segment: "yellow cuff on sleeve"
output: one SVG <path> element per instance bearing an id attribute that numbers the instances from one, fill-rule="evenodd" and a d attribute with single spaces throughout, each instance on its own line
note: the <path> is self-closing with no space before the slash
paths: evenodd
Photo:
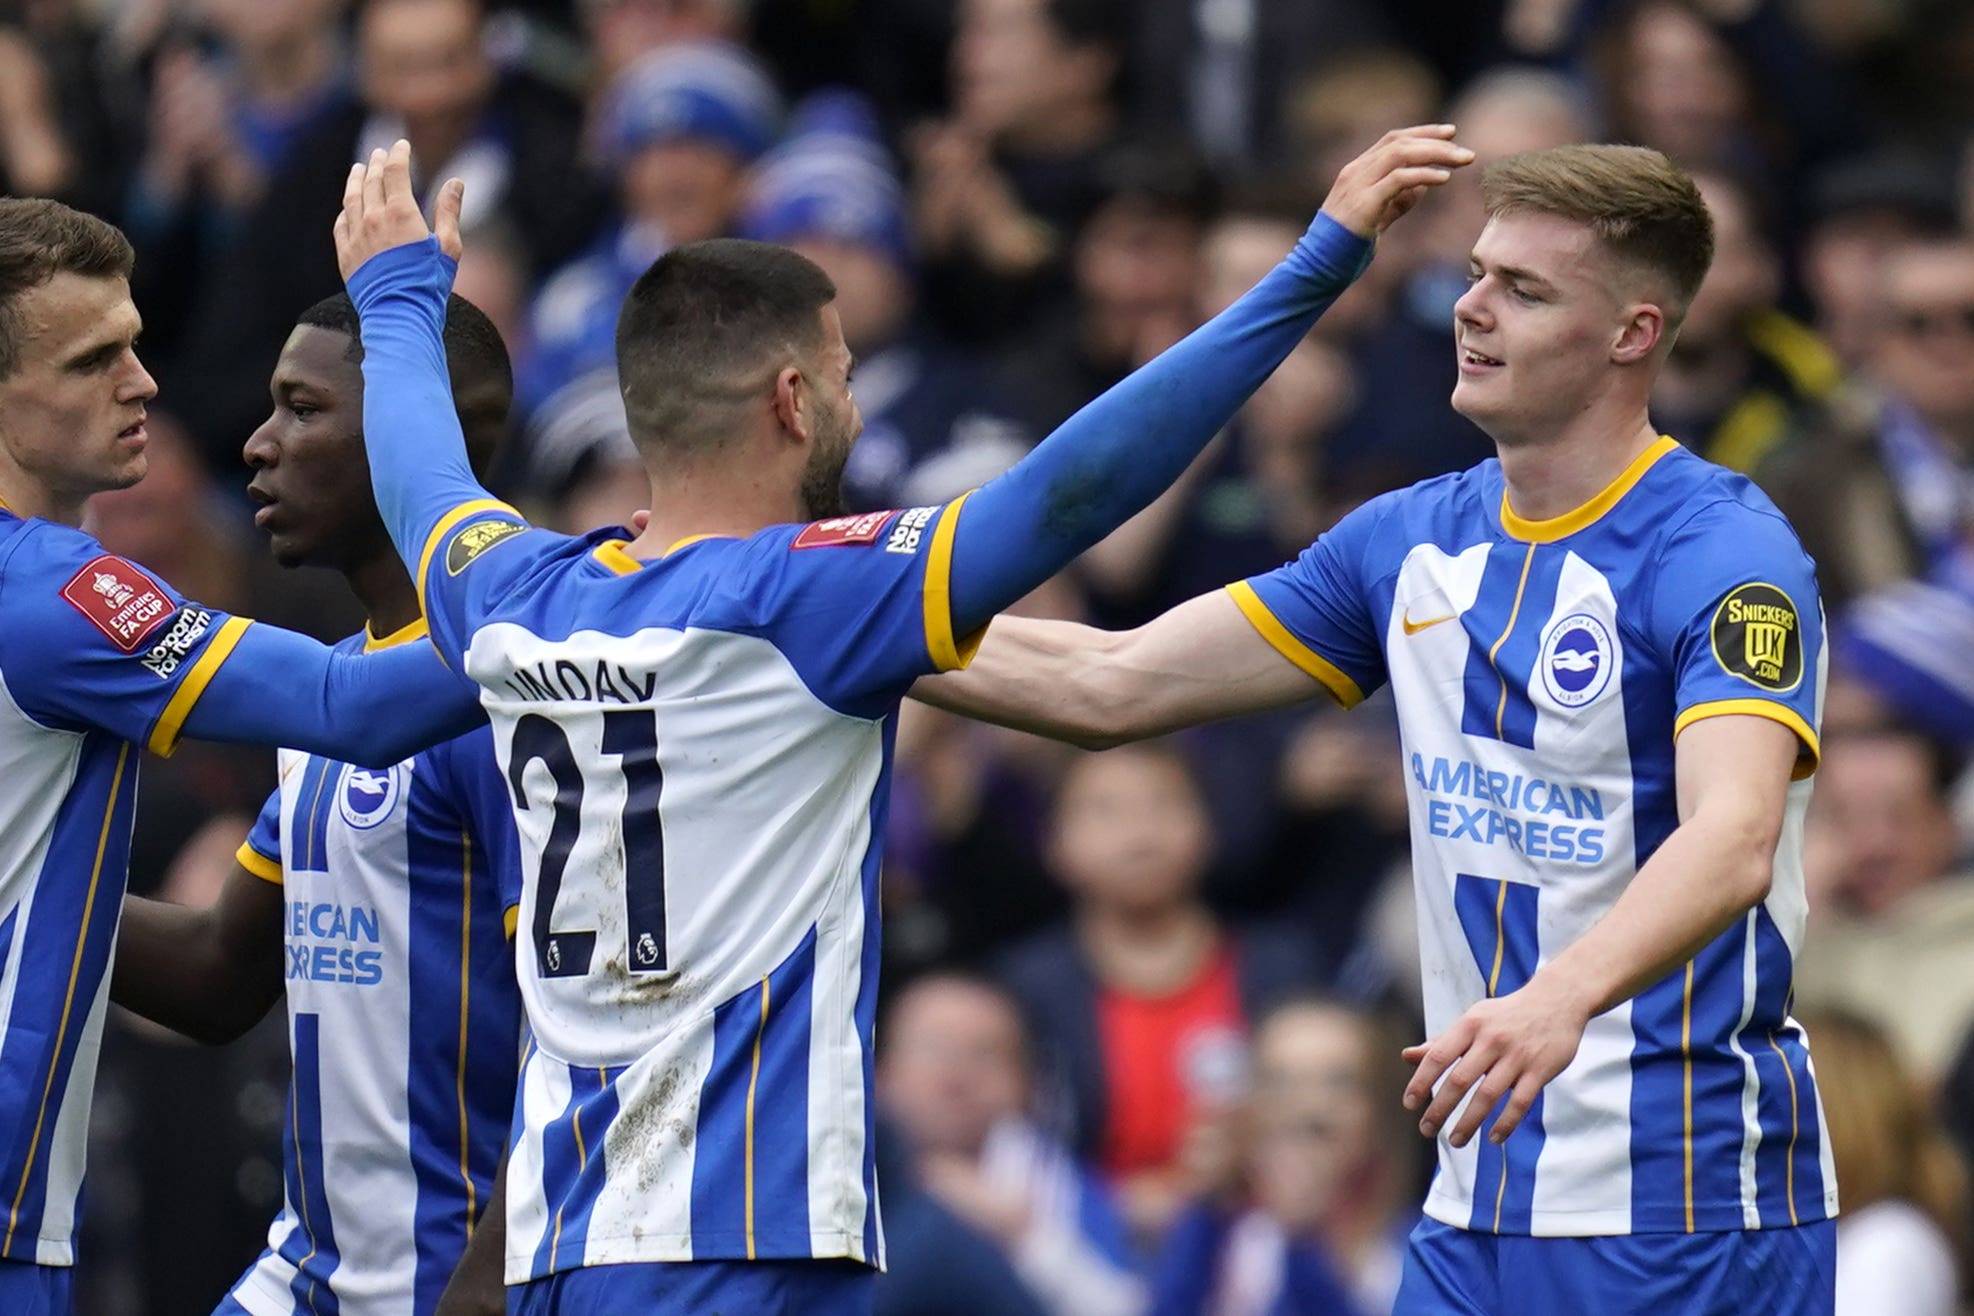
<path id="1" fill-rule="evenodd" d="M 467 501 L 455 507 L 440 518 L 429 535 L 423 547 L 414 581 L 422 616 L 430 617 L 429 610 L 426 606 L 426 581 L 433 558 L 439 546 L 450 532 L 467 518 L 484 512 L 497 511 L 507 512 L 521 519 L 518 511 L 500 500 L 486 498 Z"/>
<path id="2" fill-rule="evenodd" d="M 507 938 L 511 941 L 516 934 L 520 909 L 518 905 L 507 907 L 504 914 L 503 922 Z"/>
<path id="3" fill-rule="evenodd" d="M 1820 764 L 1820 743 L 1817 733 L 1792 707 L 1767 699 L 1744 698 L 1704 702 L 1690 706 L 1677 715 L 1673 733 L 1674 741 L 1691 724 L 1707 718 L 1728 715 L 1747 715 L 1767 718 L 1786 726 L 1796 734 L 1801 745 L 1801 751 L 1791 775 L 1793 780 L 1803 780 L 1814 774 Z"/>
<path id="4" fill-rule="evenodd" d="M 284 885 L 284 872 L 280 862 L 263 855 L 244 841 L 236 852 L 236 860 L 243 869 L 261 879 L 276 885 Z"/>
<path id="5" fill-rule="evenodd" d="M 926 566 L 923 595 L 925 631 L 928 651 L 937 670 L 944 672 L 965 668 L 976 654 L 986 632 L 985 625 L 969 635 L 956 638 L 953 631 L 951 596 L 951 575 L 953 547 L 960 510 L 970 495 L 970 491 L 947 505 L 936 524 Z"/>
<path id="6" fill-rule="evenodd" d="M 1248 581 L 1237 581 L 1226 587 L 1239 609 L 1267 642 L 1292 663 L 1323 685 L 1340 706 L 1348 709 L 1363 701 L 1364 695 L 1353 679 L 1293 635 L 1269 609 Z"/>
<path id="7" fill-rule="evenodd" d="M 222 665 L 238 644 L 251 622 L 245 618 L 229 617 L 207 643 L 197 659 L 179 680 L 177 687 L 154 726 L 148 745 L 151 751 L 162 756 L 170 756 L 175 750 L 186 719 Z"/>

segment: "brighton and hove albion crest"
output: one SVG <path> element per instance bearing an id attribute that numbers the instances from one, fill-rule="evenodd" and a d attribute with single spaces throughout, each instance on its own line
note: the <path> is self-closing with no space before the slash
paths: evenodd
<path id="1" fill-rule="evenodd" d="M 339 810 L 344 821 L 353 828 L 367 830 L 376 826 L 390 816 L 402 792 L 402 769 L 399 764 L 383 769 L 369 769 L 353 766 L 346 767 L 338 791 Z"/>
<path id="2" fill-rule="evenodd" d="M 1607 689 L 1616 649 L 1609 630 L 1602 620 L 1585 612 L 1564 617 L 1552 627 L 1542 647 L 1538 662 L 1544 687 L 1559 705 L 1573 709 L 1589 704 Z"/>

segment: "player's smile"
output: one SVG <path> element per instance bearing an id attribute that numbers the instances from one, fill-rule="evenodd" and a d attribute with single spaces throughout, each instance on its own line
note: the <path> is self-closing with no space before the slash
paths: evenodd
<path id="1" fill-rule="evenodd" d="M 1506 363 L 1499 359 L 1482 353 L 1472 347 L 1462 344 L 1459 349 L 1458 364 L 1460 373 L 1469 376 L 1482 375 L 1492 370 L 1504 367 Z"/>

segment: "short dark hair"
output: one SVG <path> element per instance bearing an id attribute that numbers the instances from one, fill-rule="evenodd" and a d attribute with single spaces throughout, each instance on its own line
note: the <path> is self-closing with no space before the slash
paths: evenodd
<path id="1" fill-rule="evenodd" d="M 15 303 L 20 295 L 49 281 L 58 273 L 71 273 L 90 278 L 130 278 L 135 255 L 129 242 L 116 226 L 52 200 L 0 198 L 0 380 L 10 375 L 18 367 L 22 328 Z"/>
<path id="2" fill-rule="evenodd" d="M 473 419 L 461 414 L 462 424 L 468 443 L 469 460 L 476 474 L 483 475 L 491 464 L 513 395 L 513 373 L 509 354 L 499 331 L 487 315 L 467 299 L 450 293 L 442 335 L 449 376 L 456 398 L 466 385 L 490 384 L 495 388 L 501 415 Z M 344 334 L 350 339 L 345 358 L 360 364 L 364 355 L 360 334 L 360 317 L 347 293 L 338 292 L 308 307 L 297 320 L 297 326 L 319 328 Z"/>
<path id="3" fill-rule="evenodd" d="M 620 310 L 615 339 L 619 378 L 630 434 L 639 447 L 678 454 L 714 447 L 728 433 L 728 410 L 752 391 L 760 374 L 820 348 L 820 310 L 835 297 L 835 285 L 815 263 L 783 246 L 742 239 L 712 239 L 680 246 L 659 259 L 635 282 Z"/>

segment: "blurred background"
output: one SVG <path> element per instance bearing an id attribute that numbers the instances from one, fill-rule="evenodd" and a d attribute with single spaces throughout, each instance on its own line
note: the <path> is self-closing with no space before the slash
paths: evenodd
<path id="1" fill-rule="evenodd" d="M 366 0 L 0 0 L 0 189 L 63 199 L 119 223 L 135 243 L 144 359 L 160 379 L 146 481 L 93 501 L 91 530 L 193 597 L 335 640 L 362 622 L 338 580 L 276 570 L 252 534 L 240 446 L 268 409 L 267 375 L 298 311 L 339 287 L 328 231 L 349 160 L 405 135 L 421 192 L 454 173 L 468 181 L 460 291 L 495 319 L 516 359 L 520 398 L 496 491 L 571 531 L 623 520 L 643 499 L 610 360 L 617 303 L 668 245 L 729 233 L 790 243 L 835 279 L 867 427 L 847 474 L 855 508 L 937 502 L 995 475 L 1088 399 L 1234 298 L 1291 247 L 1341 165 L 1388 127 L 1447 118 L 1485 160 L 1583 139 L 1658 146 L 1696 174 L 1719 225 L 1719 254 L 1653 399 L 1659 428 L 1758 481 L 1789 514 L 1818 564 L 1835 650 L 1810 849 L 1813 930 L 1797 982 L 1841 1167 L 1843 1316 L 1930 1316 L 1959 1308 L 1974 1135 L 1974 784 L 1974 233 L 1974 4 L 1949 0 Z M 1420 1034 L 1403 787 L 1392 715 L 1377 701 L 1345 719 L 1322 704 L 1095 756 L 905 708 L 885 876 L 886 998 L 879 1055 L 892 1261 L 881 1312 L 1009 1316 L 1383 1316 L 1430 1157 L 1399 1106 L 1399 1047 Z M 1382 242 L 1376 262 L 1170 494 L 1023 606 L 1117 627 L 1292 556 L 1364 497 L 1489 456 L 1488 441 L 1449 409 L 1452 310 L 1482 218 L 1476 169 L 1440 191 Z M 287 1047 L 278 1015 L 236 1046 L 207 1051 L 117 1017 L 105 1047 L 78 1292 L 88 1316 L 205 1314 L 258 1248 L 277 1209 Z M 132 887 L 195 904 L 211 898 L 273 777 L 270 755 L 197 745 L 146 766 Z"/>

